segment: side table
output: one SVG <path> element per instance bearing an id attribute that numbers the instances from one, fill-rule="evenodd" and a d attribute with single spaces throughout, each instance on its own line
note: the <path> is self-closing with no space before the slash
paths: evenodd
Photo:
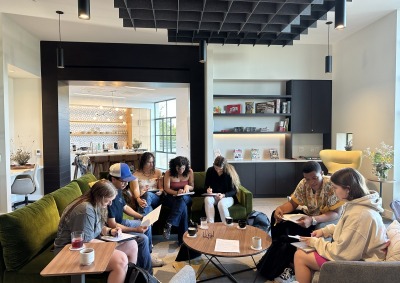
<path id="1" fill-rule="evenodd" d="M 383 183 L 394 183 L 397 181 L 395 180 L 390 180 L 384 179 L 382 180 L 374 178 L 368 178 L 369 181 L 379 183 L 379 194 L 381 198 L 382 196 L 382 189 Z"/>

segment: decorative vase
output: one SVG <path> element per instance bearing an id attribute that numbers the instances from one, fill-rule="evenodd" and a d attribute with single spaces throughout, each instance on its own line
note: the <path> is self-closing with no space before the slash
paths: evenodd
<path id="1" fill-rule="evenodd" d="M 384 163 L 375 163 L 374 172 L 375 174 L 378 178 L 378 180 L 386 180 L 388 177 L 388 175 L 390 167 L 386 166 L 388 165 Z"/>

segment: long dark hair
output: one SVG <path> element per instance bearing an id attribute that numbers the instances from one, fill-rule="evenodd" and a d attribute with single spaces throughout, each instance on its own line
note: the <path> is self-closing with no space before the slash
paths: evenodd
<path id="1" fill-rule="evenodd" d="M 186 157 L 180 156 L 178 156 L 170 160 L 169 165 L 169 167 L 170 175 L 176 178 L 178 177 L 178 173 L 176 169 L 177 165 L 178 167 L 185 166 L 185 171 L 181 174 L 185 177 L 187 177 L 189 173 L 190 165 L 189 161 Z"/>
<path id="2" fill-rule="evenodd" d="M 153 157 L 153 166 L 151 170 L 151 173 L 154 174 L 155 170 L 155 159 L 154 155 L 150 152 L 145 152 L 141 157 L 139 163 L 138 171 L 142 171 L 145 165 L 151 157 L 152 159 Z"/>

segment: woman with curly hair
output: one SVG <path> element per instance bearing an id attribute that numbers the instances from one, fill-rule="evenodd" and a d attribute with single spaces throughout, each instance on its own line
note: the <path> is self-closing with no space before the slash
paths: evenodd
<path id="1" fill-rule="evenodd" d="M 188 230 L 188 207 L 191 207 L 192 201 L 190 195 L 176 196 L 179 194 L 187 193 L 194 190 L 194 178 L 193 171 L 190 167 L 189 160 L 185 157 L 179 156 L 169 161 L 169 170 L 166 171 L 164 178 L 164 190 L 166 194 L 163 204 L 171 208 L 171 212 L 168 218 L 163 231 L 163 235 L 165 239 L 169 239 L 172 226 L 178 227 L 178 244 L 182 244 L 183 240 L 183 234 Z"/>
<path id="2" fill-rule="evenodd" d="M 240 179 L 234 167 L 230 164 L 227 161 L 223 156 L 219 156 L 214 159 L 213 167 L 209 167 L 206 173 L 205 184 L 204 188 L 208 194 L 215 193 L 217 194 L 214 196 L 208 196 L 204 198 L 205 210 L 207 218 L 207 222 L 212 223 L 214 222 L 215 212 L 215 205 L 217 205 L 220 216 L 222 222 L 225 222 L 225 218 L 230 216 L 228 208 L 239 201 L 236 196 L 237 191 L 240 185 Z"/>
<path id="3" fill-rule="evenodd" d="M 100 180 L 94 184 L 92 188 L 83 195 L 79 197 L 66 207 L 61 217 L 56 238 L 54 242 L 55 252 L 58 253 L 66 245 L 71 243 L 71 232 L 76 231 L 84 231 L 84 242 L 93 242 L 100 241 L 98 238 L 102 235 L 110 235 L 117 236 L 120 232 L 120 228 L 116 228 L 112 229 L 104 225 L 107 220 L 107 207 L 111 204 L 117 193 L 116 189 L 112 183 L 106 180 Z M 137 259 L 138 249 L 136 241 L 127 241 L 118 245 L 114 251 L 108 264 L 106 271 L 109 271 L 108 282 L 123 283 L 125 279 L 128 262 L 132 262 L 136 264 Z"/>

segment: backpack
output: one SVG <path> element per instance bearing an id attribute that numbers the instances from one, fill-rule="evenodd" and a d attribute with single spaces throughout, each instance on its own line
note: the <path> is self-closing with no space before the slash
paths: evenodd
<path id="1" fill-rule="evenodd" d="M 258 228 L 266 232 L 268 234 L 271 228 L 271 224 L 269 219 L 265 213 L 253 210 L 248 216 L 247 219 L 247 224 Z"/>
<path id="2" fill-rule="evenodd" d="M 135 265 L 134 263 L 130 262 L 128 264 L 128 268 L 124 283 L 160 283 L 160 281 L 149 273 L 148 271 Z"/>
<path id="3" fill-rule="evenodd" d="M 400 200 L 393 200 L 390 204 L 391 209 L 392 209 L 395 216 L 396 220 L 400 221 Z"/>

